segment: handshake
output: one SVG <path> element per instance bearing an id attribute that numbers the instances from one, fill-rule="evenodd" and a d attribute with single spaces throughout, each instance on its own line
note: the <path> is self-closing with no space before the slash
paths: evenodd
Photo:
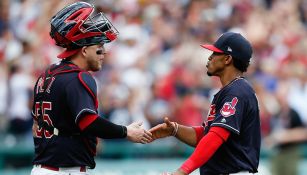
<path id="1" fill-rule="evenodd" d="M 131 142 L 140 143 L 144 144 L 152 142 L 157 139 L 166 137 L 171 136 L 176 136 L 179 126 L 176 122 L 171 122 L 166 116 L 164 119 L 164 123 L 156 125 L 156 126 L 152 128 L 147 131 L 142 128 L 142 122 L 135 122 L 127 126 L 127 137 Z M 173 173 L 165 172 L 159 175 L 188 175 L 179 169 Z"/>
<path id="2" fill-rule="evenodd" d="M 147 131 L 142 128 L 142 122 L 135 122 L 127 126 L 127 139 L 132 142 L 146 144 L 146 143 L 150 143 L 157 139 L 166 137 L 170 136 L 174 136 L 177 134 L 178 128 L 178 124 L 175 122 L 171 122 L 167 117 L 165 118 L 164 119 L 164 123 L 156 125 L 156 126 Z"/>

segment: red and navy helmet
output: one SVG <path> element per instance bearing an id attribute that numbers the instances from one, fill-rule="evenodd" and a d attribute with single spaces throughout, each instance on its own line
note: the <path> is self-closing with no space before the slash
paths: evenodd
<path id="1" fill-rule="evenodd" d="M 70 56 L 76 53 L 78 49 L 84 46 L 88 46 L 92 45 L 108 43 L 116 39 L 118 34 L 117 30 L 102 12 L 95 15 L 92 15 L 94 11 L 94 6 L 88 3 L 84 2 L 77 2 L 67 6 L 57 13 L 51 20 L 51 28 L 50 35 L 55 41 L 57 45 L 67 49 L 66 51 L 57 56 L 60 58 L 65 58 Z"/>

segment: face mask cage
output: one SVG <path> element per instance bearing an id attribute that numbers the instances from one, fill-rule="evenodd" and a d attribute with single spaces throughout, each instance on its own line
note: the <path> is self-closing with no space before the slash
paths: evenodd
<path id="1" fill-rule="evenodd" d="M 83 24 L 79 28 L 82 33 L 95 32 L 100 32 L 104 34 L 109 41 L 110 42 L 116 39 L 118 34 L 119 34 L 118 30 L 115 28 L 105 15 L 101 12 L 97 14 L 86 19 Z"/>

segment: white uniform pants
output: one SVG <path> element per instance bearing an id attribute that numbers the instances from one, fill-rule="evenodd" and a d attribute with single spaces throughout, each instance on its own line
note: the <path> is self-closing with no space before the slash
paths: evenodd
<path id="1" fill-rule="evenodd" d="M 84 172 L 80 172 L 80 167 L 61 168 L 60 167 L 58 171 L 51 170 L 49 169 L 43 168 L 39 165 L 34 165 L 34 166 L 31 172 L 31 175 L 91 175 L 91 173 L 87 170 Z"/>
<path id="2" fill-rule="evenodd" d="M 237 173 L 233 173 L 228 175 L 257 175 L 257 173 L 241 172 Z"/>

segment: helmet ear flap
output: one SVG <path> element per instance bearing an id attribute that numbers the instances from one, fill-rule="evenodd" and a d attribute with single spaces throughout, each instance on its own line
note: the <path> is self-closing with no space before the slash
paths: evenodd
<path id="1" fill-rule="evenodd" d="M 72 43 L 73 42 L 69 40 L 53 29 L 52 31 L 51 29 L 50 36 L 56 41 L 56 45 L 66 48 L 70 46 Z"/>

